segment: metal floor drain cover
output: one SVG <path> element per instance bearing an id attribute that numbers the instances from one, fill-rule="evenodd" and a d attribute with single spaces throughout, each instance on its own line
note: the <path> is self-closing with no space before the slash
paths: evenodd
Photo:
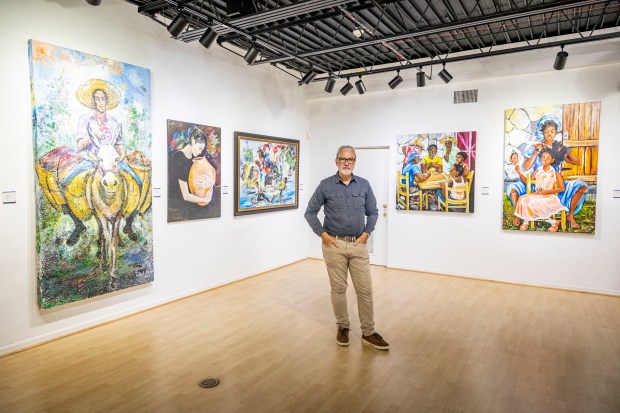
<path id="1" fill-rule="evenodd" d="M 210 388 L 215 387 L 220 383 L 219 379 L 213 378 L 209 378 L 204 380 L 199 383 L 200 387 L 205 388 Z"/>

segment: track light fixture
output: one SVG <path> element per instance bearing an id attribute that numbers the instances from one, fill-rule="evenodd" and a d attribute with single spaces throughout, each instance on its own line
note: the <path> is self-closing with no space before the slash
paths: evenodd
<path id="1" fill-rule="evenodd" d="M 562 70 L 565 68 L 568 56 L 568 53 L 564 51 L 564 45 L 561 46 L 561 51 L 557 53 L 555 61 L 553 67 L 556 70 Z"/>
<path id="2" fill-rule="evenodd" d="M 250 65 L 255 61 L 259 54 L 259 50 L 258 49 L 254 43 L 252 43 L 252 44 L 248 50 L 244 57 L 245 61 Z"/>
<path id="3" fill-rule="evenodd" d="M 103 0 L 86 0 L 87 3 L 93 6 L 97 6 L 101 5 L 102 1 Z"/>
<path id="4" fill-rule="evenodd" d="M 443 64 L 443 68 L 438 74 L 438 75 L 446 84 L 450 82 L 453 78 L 453 77 L 445 68 L 445 63 Z"/>
<path id="5" fill-rule="evenodd" d="M 422 70 L 422 68 L 420 65 L 419 71 L 416 75 L 416 79 L 417 87 L 424 87 L 426 79 L 425 74 Z"/>
<path id="6" fill-rule="evenodd" d="M 347 95 L 353 88 L 353 86 L 350 82 L 350 80 L 351 79 L 347 78 L 347 83 L 340 89 L 340 93 L 343 95 Z"/>
<path id="7" fill-rule="evenodd" d="M 326 83 L 324 90 L 328 93 L 332 93 L 334 87 L 336 82 L 336 79 L 333 77 L 329 77 Z"/>
<path id="8" fill-rule="evenodd" d="M 400 75 L 400 69 L 398 69 L 397 72 L 397 74 L 388 84 L 391 89 L 395 89 L 397 87 L 403 82 L 403 78 Z"/>
<path id="9" fill-rule="evenodd" d="M 175 38 L 179 36 L 185 29 L 187 27 L 188 23 L 180 11 L 177 15 L 167 27 L 168 32 Z"/>
<path id="10" fill-rule="evenodd" d="M 213 44 L 216 40 L 218 36 L 217 31 L 216 33 L 210 25 L 203 34 L 199 40 L 200 44 L 206 48 L 209 49 Z"/>
<path id="11" fill-rule="evenodd" d="M 308 84 L 316 77 L 317 73 L 311 68 L 302 78 L 300 82 L 300 86 L 302 84 Z"/>
<path id="12" fill-rule="evenodd" d="M 359 76 L 359 80 L 355 82 L 355 87 L 356 87 L 359 94 L 361 95 L 365 93 L 366 92 L 366 88 L 362 80 L 362 76 Z"/>

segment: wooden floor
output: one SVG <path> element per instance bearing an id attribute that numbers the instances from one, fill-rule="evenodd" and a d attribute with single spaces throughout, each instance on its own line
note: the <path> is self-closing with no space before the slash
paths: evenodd
<path id="1" fill-rule="evenodd" d="M 464 412 L 521 413 L 550 412 L 620 413 L 620 298 L 441 276 L 373 267 L 376 328 L 392 346 L 388 353 L 361 345 L 354 294 L 350 286 L 351 344 L 347 349 L 337 346 L 324 262 L 309 260 L 192 297 L 0 359 L 0 412 Z M 212 389 L 199 388 L 198 382 L 207 377 L 218 377 L 222 384 Z"/>

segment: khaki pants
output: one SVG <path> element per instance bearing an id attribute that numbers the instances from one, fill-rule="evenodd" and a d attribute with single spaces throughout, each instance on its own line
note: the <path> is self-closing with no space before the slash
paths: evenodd
<path id="1" fill-rule="evenodd" d="M 348 273 L 350 272 L 352 280 L 357 296 L 358 309 L 362 333 L 366 336 L 375 333 L 374 324 L 372 284 L 370 272 L 368 250 L 365 244 L 360 243 L 356 246 L 353 242 L 347 242 L 337 239 L 333 239 L 339 247 L 322 245 L 322 250 L 328 273 L 331 286 L 331 299 L 336 322 L 338 327 L 350 328 L 347 306 L 347 299 L 346 294 Z"/>

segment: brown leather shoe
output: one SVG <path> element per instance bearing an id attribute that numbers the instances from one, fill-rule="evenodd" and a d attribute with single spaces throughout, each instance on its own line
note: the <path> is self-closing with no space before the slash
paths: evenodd
<path id="1" fill-rule="evenodd" d="M 337 344 L 341 346 L 349 346 L 349 338 L 348 336 L 349 332 L 349 328 L 339 327 L 338 329 L 337 336 L 336 341 L 337 339 Z"/>
<path id="2" fill-rule="evenodd" d="M 382 350 L 389 350 L 389 344 L 376 332 L 371 335 L 366 336 L 362 335 L 362 342 L 366 344 L 370 345 L 377 349 Z"/>

